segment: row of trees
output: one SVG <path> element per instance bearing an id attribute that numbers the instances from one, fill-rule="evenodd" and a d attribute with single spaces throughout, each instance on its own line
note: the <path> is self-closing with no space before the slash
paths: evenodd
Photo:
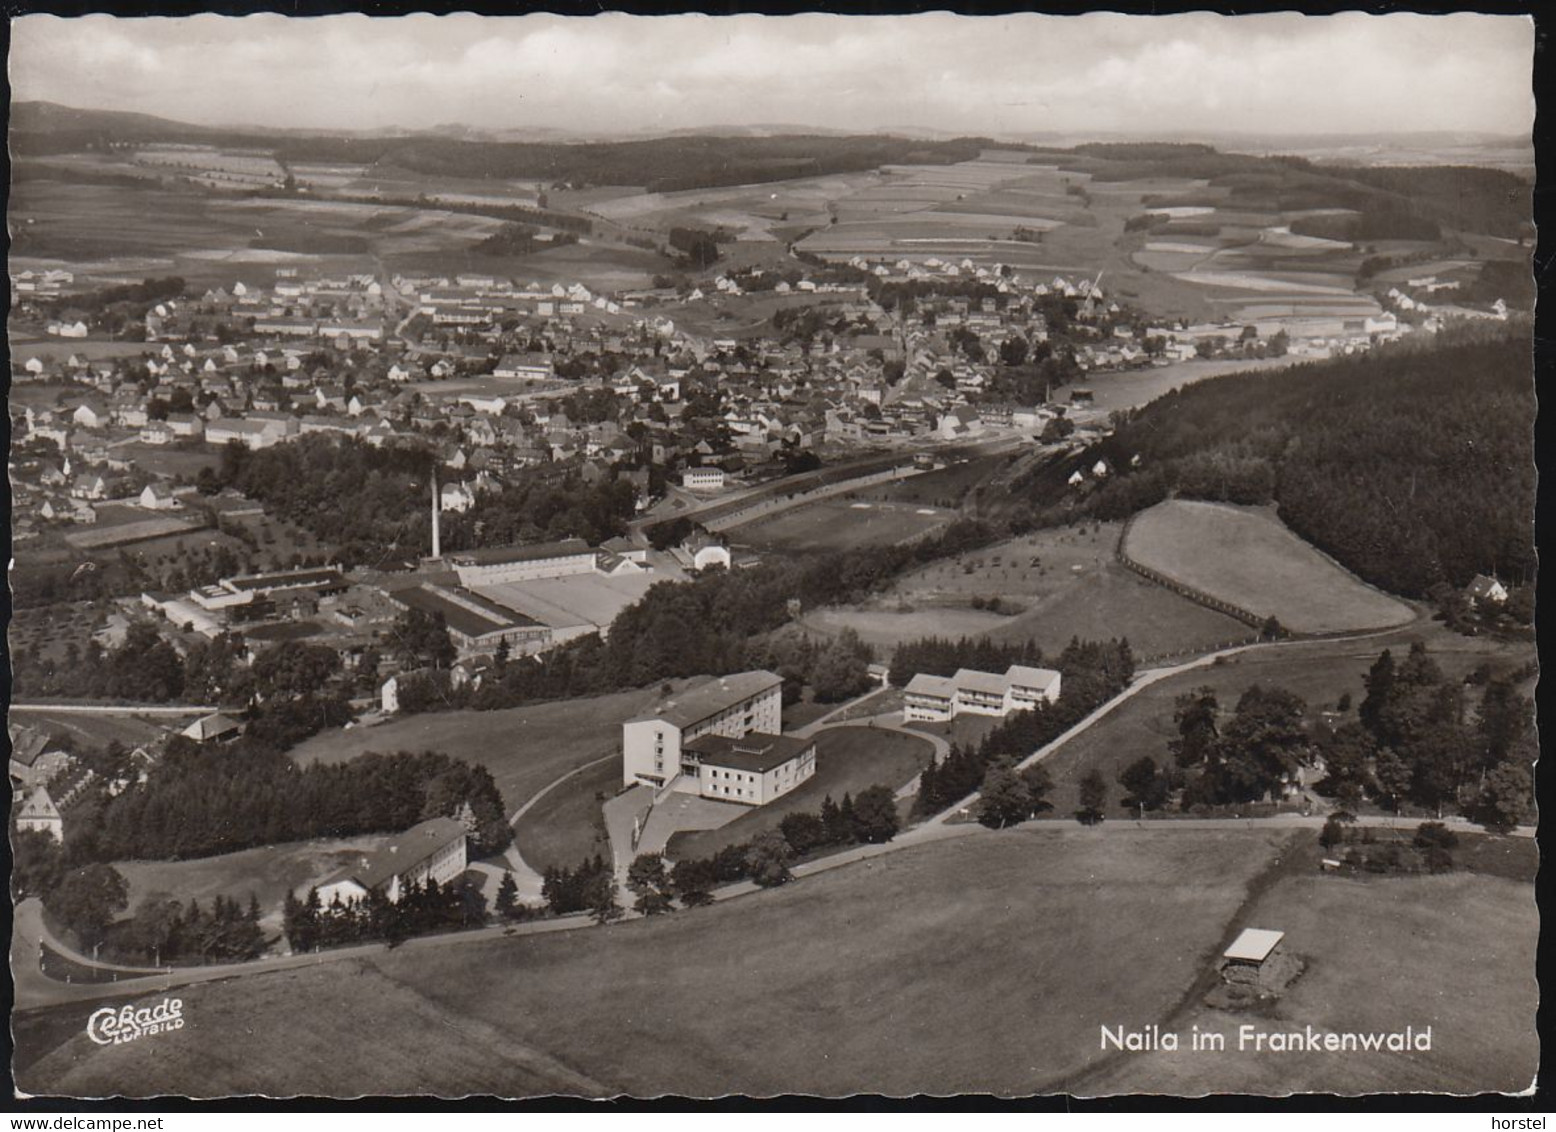
<path id="1" fill-rule="evenodd" d="M 176 736 L 144 782 L 132 782 L 116 796 L 102 795 L 84 802 L 70 829 L 67 845 L 73 861 L 191 858 L 287 841 L 403 830 L 431 817 L 454 816 L 464 821 L 479 853 L 499 852 L 512 840 L 503 801 L 488 769 L 436 752 L 367 753 L 339 763 L 299 766 L 281 751 L 247 738 L 226 746 L 199 745 Z"/>
<path id="2" fill-rule="evenodd" d="M 441 886 L 430 876 L 424 884 L 410 884 L 395 903 L 376 890 L 360 900 L 343 901 L 337 896 L 324 906 L 315 887 L 303 901 L 288 891 L 283 908 L 283 931 L 294 953 L 384 940 L 392 945 L 414 936 L 483 926 L 487 920 L 487 901 L 477 885 L 459 882 Z"/>
<path id="3" fill-rule="evenodd" d="M 694 907 L 711 902 L 714 887 L 747 879 L 763 887 L 779 886 L 792 878 L 791 866 L 797 861 L 828 850 L 858 844 L 878 844 L 891 840 L 900 829 L 894 793 L 888 786 L 875 785 L 855 796 L 845 794 L 840 805 L 827 794 L 819 811 L 787 813 L 776 827 L 745 842 L 727 846 L 708 857 L 682 859 L 671 868 L 661 853 L 641 854 L 630 865 L 625 883 L 634 896 L 634 910 L 646 916 L 673 911 L 678 900 L 682 907 Z M 542 892 L 548 909 L 556 915 L 587 911 L 603 924 L 622 916 L 614 875 L 609 863 L 597 854 L 571 869 L 552 867 L 545 872 Z M 515 918 L 523 914 L 515 903 Z"/>

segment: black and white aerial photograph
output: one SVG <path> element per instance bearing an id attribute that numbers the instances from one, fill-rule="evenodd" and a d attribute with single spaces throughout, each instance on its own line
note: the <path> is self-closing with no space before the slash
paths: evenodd
<path id="1" fill-rule="evenodd" d="M 1526 1104 L 1537 1083 L 1534 215 L 1535 21 L 1516 14 L 330 15 L 27 15 L 9 17 L 9 718 L 12 1099 L 21 1106 L 143 1098 L 682 1098 L 1076 1098 L 1424 1094 Z"/>

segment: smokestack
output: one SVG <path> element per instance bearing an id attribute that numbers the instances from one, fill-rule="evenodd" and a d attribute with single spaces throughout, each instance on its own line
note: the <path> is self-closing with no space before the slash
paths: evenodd
<path id="1" fill-rule="evenodd" d="M 441 560 L 440 531 L 440 497 L 435 465 L 431 475 L 432 534 L 431 555 L 434 560 Z"/>

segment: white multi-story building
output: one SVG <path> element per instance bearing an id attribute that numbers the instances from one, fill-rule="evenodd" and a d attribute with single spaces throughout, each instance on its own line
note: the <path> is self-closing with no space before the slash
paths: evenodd
<path id="1" fill-rule="evenodd" d="M 660 704 L 653 713 L 627 720 L 623 725 L 623 785 L 643 784 L 657 789 L 685 776 L 676 787 L 702 794 L 703 769 L 701 756 L 683 757 L 686 745 L 704 736 L 721 736 L 727 739 L 741 739 L 753 734 L 776 737 L 781 733 L 781 678 L 772 672 L 760 670 L 720 677 Z M 743 773 L 768 773 L 752 770 Z"/>
<path id="2" fill-rule="evenodd" d="M 726 474 L 723 468 L 708 466 L 684 468 L 682 475 L 684 489 L 692 491 L 715 491 L 723 489 L 726 479 Z"/>
<path id="3" fill-rule="evenodd" d="M 1003 675 L 964 669 L 949 677 L 920 673 L 912 677 L 905 690 L 904 722 L 935 722 L 948 720 L 963 712 L 1004 717 L 1013 711 L 1031 709 L 1041 702 L 1054 702 L 1060 694 L 1061 674 L 1057 671 L 1013 664 Z"/>
<path id="4" fill-rule="evenodd" d="M 680 791 L 697 793 L 706 798 L 751 805 L 762 805 L 787 793 L 814 775 L 816 768 L 816 742 L 814 738 L 756 733 L 737 738 L 709 733 L 685 743 L 681 751 L 681 776 L 673 788 Z"/>

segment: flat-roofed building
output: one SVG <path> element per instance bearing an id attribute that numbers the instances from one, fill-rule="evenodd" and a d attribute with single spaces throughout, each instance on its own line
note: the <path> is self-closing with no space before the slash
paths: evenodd
<path id="1" fill-rule="evenodd" d="M 1277 930 L 1248 928 L 1243 930 L 1223 954 L 1223 959 L 1230 964 L 1260 966 L 1270 958 L 1282 941 L 1285 933 Z"/>
<path id="2" fill-rule="evenodd" d="M 581 539 L 574 538 L 549 543 L 503 548 L 480 549 L 449 555 L 449 560 L 459 577 L 461 584 L 468 587 L 556 577 L 595 572 L 597 552 Z"/>
<path id="3" fill-rule="evenodd" d="M 428 583 L 390 593 L 389 600 L 400 607 L 442 615 L 452 642 L 460 653 L 467 655 L 495 650 L 504 640 L 515 655 L 532 655 L 546 650 L 553 642 L 553 633 L 550 627 L 532 618 L 465 590 Z"/>
<path id="4" fill-rule="evenodd" d="M 1062 677 L 1058 671 L 1012 664 L 1003 675 L 961 668 L 950 677 L 923 673 L 915 674 L 905 689 L 904 721 L 909 722 L 935 722 L 948 720 L 963 712 L 1004 717 L 1013 711 L 1033 709 L 1038 703 L 1058 700 Z"/>
<path id="5" fill-rule="evenodd" d="M 623 781 L 626 786 L 645 784 L 658 789 L 683 774 L 683 749 L 686 744 L 707 734 L 736 739 L 756 733 L 774 736 L 781 734 L 781 676 L 758 669 L 718 678 L 660 704 L 654 711 L 623 723 Z M 700 770 L 686 787 L 701 793 Z"/>
<path id="6" fill-rule="evenodd" d="M 690 792 L 693 786 L 702 797 L 750 805 L 765 804 L 789 792 L 814 775 L 816 768 L 816 740 L 789 735 L 753 733 L 737 738 L 714 734 L 703 735 L 684 744 L 681 753 L 680 779 L 675 787 Z"/>

